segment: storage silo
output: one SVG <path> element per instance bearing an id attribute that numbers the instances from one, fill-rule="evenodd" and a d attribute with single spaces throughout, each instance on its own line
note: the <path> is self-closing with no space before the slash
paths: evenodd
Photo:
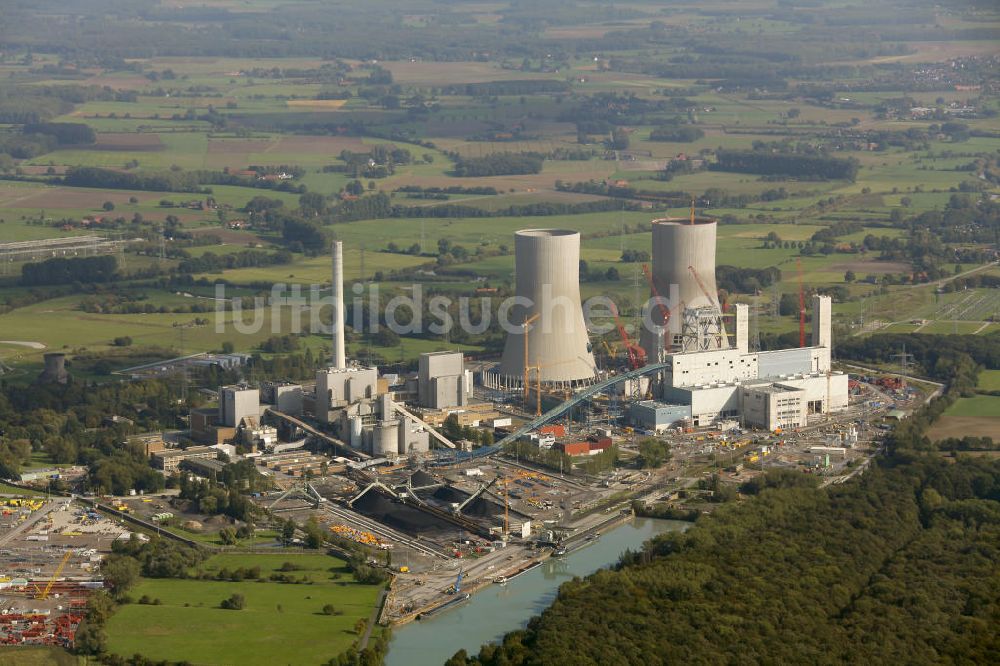
<path id="1" fill-rule="evenodd" d="M 673 218 L 657 219 L 652 222 L 652 278 L 658 294 L 668 301 L 671 314 L 668 329 L 668 342 L 673 349 L 680 343 L 686 311 L 698 309 L 720 316 L 715 273 L 717 224 L 713 218 L 697 217 L 692 220 L 685 218 Z M 660 352 L 657 348 L 656 334 L 643 328 L 641 339 L 649 359 L 657 358 Z M 663 317 L 655 306 L 650 313 L 654 325 L 662 325 Z"/>
<path id="2" fill-rule="evenodd" d="M 516 295 L 532 305 L 516 305 L 510 309 L 509 324 L 519 329 L 508 332 L 499 371 L 509 385 L 520 385 L 525 371 L 524 329 L 520 328 L 526 320 L 535 319 L 527 328 L 529 367 L 538 367 L 542 383 L 568 386 L 591 380 L 595 377 L 595 364 L 582 311 L 579 282 L 580 234 L 571 230 L 549 229 L 529 229 L 515 232 Z M 530 381 L 535 382 L 535 370 L 530 370 Z"/>
<path id="3" fill-rule="evenodd" d="M 384 455 L 396 456 L 398 449 L 398 429 L 401 423 L 397 420 L 393 419 L 388 421 L 381 421 L 375 424 L 373 431 L 372 444 L 372 455 L 377 456 L 386 456 Z"/>

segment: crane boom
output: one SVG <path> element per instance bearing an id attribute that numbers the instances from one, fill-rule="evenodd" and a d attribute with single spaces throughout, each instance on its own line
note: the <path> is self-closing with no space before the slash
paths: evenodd
<path id="1" fill-rule="evenodd" d="M 671 317 L 671 311 L 660 296 L 655 284 L 650 268 L 647 264 L 642 264 L 642 270 L 650 286 L 651 291 L 655 299 L 663 319 L 663 326 L 665 330 L 664 339 L 664 346 L 669 352 L 671 345 L 670 340 L 666 330 Z"/>
<path id="2" fill-rule="evenodd" d="M 799 287 L 799 342 L 800 348 L 806 346 L 805 341 L 805 304 L 803 280 L 803 273 L 802 269 L 801 258 L 797 258 L 796 262 L 798 275 Z"/>
<path id="3" fill-rule="evenodd" d="M 37 598 L 42 600 L 47 599 L 50 592 L 56 580 L 61 574 L 72 554 L 72 550 L 67 550 L 65 553 L 63 558 L 55 572 L 49 580 L 45 588 L 40 593 Z"/>
<path id="4" fill-rule="evenodd" d="M 527 404 L 529 396 L 529 354 L 528 327 L 535 321 L 540 318 L 540 313 L 535 313 L 524 320 L 523 325 L 524 358 L 523 373 L 523 398 L 525 410 L 527 410 Z"/>
<path id="5" fill-rule="evenodd" d="M 694 277 L 699 287 L 704 295 L 708 300 L 710 305 L 717 307 L 721 313 L 721 308 L 716 299 L 712 296 L 696 270 L 693 266 L 689 265 L 688 269 Z"/>
<path id="6" fill-rule="evenodd" d="M 620 319 L 617 307 L 612 303 L 611 308 L 619 335 L 621 338 L 626 350 L 630 369 L 634 370 L 639 368 L 646 364 L 645 351 L 632 343 Z"/>

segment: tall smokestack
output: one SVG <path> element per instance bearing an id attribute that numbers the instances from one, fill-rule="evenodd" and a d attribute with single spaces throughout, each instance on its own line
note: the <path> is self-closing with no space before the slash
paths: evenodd
<path id="1" fill-rule="evenodd" d="M 346 355 L 344 331 L 344 318 L 345 310 L 343 284 L 343 242 L 334 240 L 332 247 L 333 295 L 333 312 L 332 316 L 333 336 L 333 366 L 338 369 L 346 369 Z"/>

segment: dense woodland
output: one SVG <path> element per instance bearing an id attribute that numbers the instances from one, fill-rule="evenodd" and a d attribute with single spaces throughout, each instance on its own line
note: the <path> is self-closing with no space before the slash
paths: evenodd
<path id="1" fill-rule="evenodd" d="M 552 606 L 522 631 L 507 634 L 501 646 L 485 646 L 479 655 L 468 660 L 460 653 L 448 663 L 511 664 L 804 663 L 995 663 L 1000 656 L 1000 638 L 995 630 L 1000 606 L 1000 589 L 995 585 L 1000 547 L 1000 463 L 979 459 L 899 456 L 866 473 L 860 482 L 816 490 L 805 476 L 762 491 L 749 505 L 726 505 L 685 533 L 658 537 L 641 552 L 625 554 L 618 569 L 564 584 Z"/>

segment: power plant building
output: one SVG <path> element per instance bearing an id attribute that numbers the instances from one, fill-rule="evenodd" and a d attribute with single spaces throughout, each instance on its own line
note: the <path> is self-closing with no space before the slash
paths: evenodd
<path id="1" fill-rule="evenodd" d="M 221 388 L 219 396 L 219 424 L 226 427 L 233 428 L 238 427 L 245 417 L 260 418 L 260 408 L 259 391 L 245 386 L 227 386 Z"/>
<path id="2" fill-rule="evenodd" d="M 294 416 L 301 415 L 303 410 L 303 393 L 301 385 L 288 382 L 264 382 L 261 386 L 261 401 L 272 406 L 278 411 Z"/>
<path id="3" fill-rule="evenodd" d="M 529 229 L 515 232 L 516 297 L 522 302 L 510 309 L 509 324 L 519 329 L 508 332 L 499 370 L 498 383 L 511 387 L 522 386 L 526 373 L 530 384 L 539 379 L 542 384 L 569 387 L 591 382 L 595 378 L 596 369 L 582 308 L 579 283 L 580 234 L 574 231 L 555 229 Z M 525 335 L 528 340 L 528 353 L 525 359 Z"/>
<path id="4" fill-rule="evenodd" d="M 443 409 L 466 406 L 472 394 L 472 376 L 464 367 L 464 357 L 462 352 L 442 351 L 421 354 L 419 358 L 418 373 L 418 402 L 421 407 L 433 409 Z"/>
<path id="5" fill-rule="evenodd" d="M 691 424 L 696 427 L 711 425 L 727 419 L 742 418 L 744 425 L 769 429 L 804 426 L 807 414 L 825 414 L 844 410 L 848 405 L 848 375 L 831 370 L 831 349 L 828 345 L 831 338 L 831 298 L 817 295 L 812 297 L 813 321 L 813 346 L 763 352 L 751 352 L 745 347 L 747 319 L 742 308 L 737 308 L 735 337 L 739 346 L 717 350 L 681 352 L 666 355 L 664 361 L 667 365 L 661 377 L 660 394 L 663 401 L 691 407 Z"/>
<path id="6" fill-rule="evenodd" d="M 314 415 L 320 422 L 328 423 L 336 419 L 336 415 L 331 413 L 331 409 L 337 409 L 362 400 L 374 399 L 378 392 L 378 368 L 348 366 L 346 359 L 345 332 L 345 302 L 343 292 L 343 243 L 335 240 L 332 244 L 331 255 L 333 302 L 332 325 L 332 366 L 316 373 Z"/>
<path id="7" fill-rule="evenodd" d="M 349 404 L 366 399 L 374 399 L 377 395 L 378 373 L 377 368 L 351 367 L 340 369 L 331 367 L 317 372 L 316 379 L 316 397 L 314 410 L 316 418 L 323 422 L 330 422 L 330 409 L 345 407 Z"/>

